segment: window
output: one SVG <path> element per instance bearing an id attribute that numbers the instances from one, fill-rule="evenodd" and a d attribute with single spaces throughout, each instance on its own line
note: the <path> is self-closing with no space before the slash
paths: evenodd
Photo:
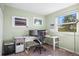
<path id="1" fill-rule="evenodd" d="M 13 26 L 14 27 L 26 27 L 27 25 L 27 19 L 23 17 L 17 17 L 16 16 L 12 17 L 13 22 L 12 20 Z"/>
<path id="2" fill-rule="evenodd" d="M 76 25 L 77 17 L 77 13 L 74 13 L 69 15 L 63 16 L 59 16 L 58 19 L 58 32 L 76 32 L 77 30 L 77 23 Z"/>

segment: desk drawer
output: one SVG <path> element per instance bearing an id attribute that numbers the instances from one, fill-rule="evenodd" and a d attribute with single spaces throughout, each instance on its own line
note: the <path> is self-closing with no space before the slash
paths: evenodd
<path id="1" fill-rule="evenodd" d="M 16 45 L 16 50 L 15 48 L 16 52 L 16 53 L 24 51 L 24 44 L 19 44 L 21 45 Z"/>

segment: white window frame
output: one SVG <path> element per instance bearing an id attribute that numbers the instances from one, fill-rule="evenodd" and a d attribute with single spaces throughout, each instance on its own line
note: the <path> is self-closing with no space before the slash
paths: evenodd
<path id="1" fill-rule="evenodd" d="M 28 26 L 28 18 L 26 17 L 22 17 L 16 16 L 12 16 L 12 25 L 13 27 L 17 27 L 18 28 L 19 27 L 24 28 Z M 15 23 L 15 18 L 19 18 L 26 19 L 26 25 L 24 26 L 16 26 Z"/>
<path id="2" fill-rule="evenodd" d="M 66 34 L 72 34 L 73 32 L 60 32 L 58 31 L 58 26 L 60 25 L 58 24 L 58 17 L 56 17 L 56 21 L 55 21 L 55 27 L 57 27 L 55 28 L 56 32 L 58 32 L 58 33 L 66 33 Z M 77 22 L 68 22 L 68 23 L 63 23 L 62 25 L 64 25 L 64 24 L 73 24 Z M 78 24 L 76 26 L 77 28 L 76 34 L 78 32 Z M 76 12 L 77 15 L 76 18 L 78 20 L 78 12 Z M 70 15 L 70 14 L 67 14 L 67 15 Z M 60 24 L 61 25 L 61 24 Z"/>

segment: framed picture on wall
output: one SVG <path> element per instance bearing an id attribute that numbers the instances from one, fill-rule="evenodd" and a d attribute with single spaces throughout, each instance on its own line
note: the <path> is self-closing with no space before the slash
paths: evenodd
<path id="1" fill-rule="evenodd" d="M 36 25 L 43 25 L 43 19 L 38 17 L 34 17 L 33 20 L 33 24 Z"/>
<path id="2" fill-rule="evenodd" d="M 54 24 L 50 24 L 50 29 L 54 29 Z"/>
<path id="3" fill-rule="evenodd" d="M 26 27 L 27 25 L 27 18 L 23 17 L 13 16 L 12 19 L 12 26 L 15 27 Z"/>

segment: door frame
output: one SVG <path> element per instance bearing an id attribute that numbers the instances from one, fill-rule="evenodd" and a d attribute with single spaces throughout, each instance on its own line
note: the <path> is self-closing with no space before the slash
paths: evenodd
<path id="1" fill-rule="evenodd" d="M 0 36 L 1 34 L 0 39 L 1 39 L 0 42 L 0 57 L 2 54 L 2 50 L 3 38 L 3 14 L 1 8 L 0 9 L 0 20 L 1 18 L 0 23 L 1 21 L 0 26 L 0 30 L 1 28 L 0 33 L 1 31 Z"/>

